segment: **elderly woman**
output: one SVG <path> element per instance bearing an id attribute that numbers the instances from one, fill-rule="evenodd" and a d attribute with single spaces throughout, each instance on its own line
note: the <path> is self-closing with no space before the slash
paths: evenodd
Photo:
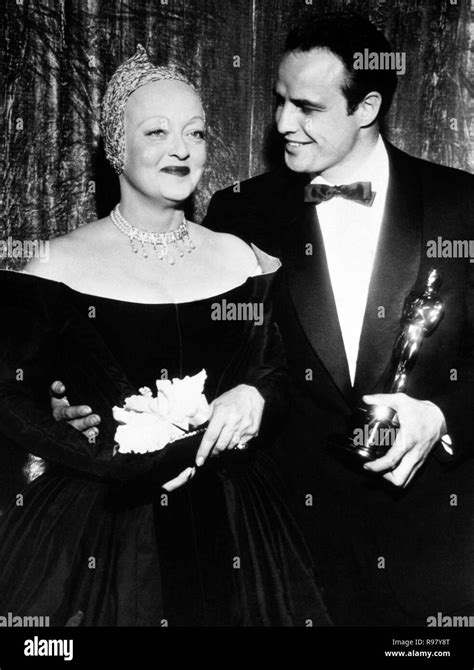
<path id="1" fill-rule="evenodd" d="M 10 506 L 0 528 L 0 614 L 49 616 L 51 625 L 221 625 L 302 625 L 327 623 L 304 546 L 283 498 L 282 488 L 269 455 L 272 427 L 285 405 L 285 372 L 278 334 L 271 322 L 269 292 L 279 262 L 232 236 L 214 233 L 186 220 L 182 208 L 201 177 L 206 158 L 206 124 L 200 98 L 191 84 L 175 70 L 153 66 L 141 48 L 114 73 L 105 95 L 102 126 L 107 157 L 120 176 L 121 201 L 109 215 L 52 242 L 49 265 L 30 263 L 26 274 L 2 272 L 3 318 L 0 371 L 0 431 L 6 438 L 47 462 L 46 472 L 34 480 Z M 157 378 L 194 375 L 204 368 L 208 374 L 204 391 L 212 411 L 205 436 L 188 437 L 147 453 L 117 453 L 116 428 L 112 408 L 144 386 L 153 387 Z M 66 382 L 70 400 L 88 402 L 102 418 L 100 434 L 92 441 L 66 423 L 55 423 L 44 400 L 44 388 L 54 376 Z M 216 319 L 217 307 L 260 304 L 264 318 Z"/>

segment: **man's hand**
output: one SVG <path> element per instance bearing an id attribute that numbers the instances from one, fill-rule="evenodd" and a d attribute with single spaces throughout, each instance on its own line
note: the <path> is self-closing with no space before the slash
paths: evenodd
<path id="1" fill-rule="evenodd" d="M 94 439 L 99 433 L 98 426 L 101 420 L 97 414 L 93 414 L 91 408 L 85 405 L 70 406 L 66 396 L 66 389 L 64 385 L 61 381 L 54 381 L 50 388 L 52 414 L 56 421 L 66 421 L 73 427 L 84 434 L 89 439 Z"/>
<path id="2" fill-rule="evenodd" d="M 416 473 L 426 460 L 434 446 L 447 431 L 444 415 L 438 407 L 429 401 L 421 401 L 412 398 L 403 393 L 377 394 L 363 397 L 364 402 L 370 405 L 378 405 L 390 407 L 397 412 L 397 417 L 400 427 L 394 444 L 384 456 L 364 465 L 365 470 L 377 473 L 384 473 L 383 477 L 396 486 L 405 487 L 410 483 Z"/>
<path id="3" fill-rule="evenodd" d="M 215 456 L 227 449 L 236 447 L 239 443 L 244 444 L 257 435 L 260 425 L 265 401 L 256 388 L 252 386 L 241 384 L 220 396 L 211 403 L 212 414 L 207 428 L 196 456 L 196 466 L 201 466 L 209 455 Z"/>

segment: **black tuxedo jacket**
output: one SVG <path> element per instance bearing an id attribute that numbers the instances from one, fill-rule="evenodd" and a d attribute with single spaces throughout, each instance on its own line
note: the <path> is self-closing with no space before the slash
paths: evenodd
<path id="1" fill-rule="evenodd" d="M 429 242 L 458 241 L 474 239 L 473 177 L 466 173 L 416 159 L 387 144 L 390 168 L 387 198 L 361 335 L 355 382 L 351 384 L 315 206 L 304 202 L 303 191 L 309 175 L 299 175 L 284 168 L 257 177 L 214 194 L 203 224 L 214 230 L 232 233 L 281 258 L 283 266 L 275 297 L 275 317 L 284 340 L 294 387 L 293 411 L 282 440 L 282 462 L 292 482 L 306 535 L 313 551 L 336 623 L 426 623 L 426 618 L 440 610 L 445 614 L 469 609 L 474 604 L 474 446 L 474 264 L 467 258 L 429 258 Z M 351 414 L 363 394 L 382 391 L 405 300 L 410 291 L 421 289 L 431 266 L 442 270 L 444 278 L 440 293 L 445 305 L 445 316 L 435 332 L 424 341 L 406 392 L 415 398 L 434 401 L 444 412 L 449 432 L 457 446 L 455 463 L 446 467 L 432 456 L 407 490 L 399 490 L 380 479 L 348 468 L 333 458 L 327 443 L 328 434 L 349 430 Z"/>

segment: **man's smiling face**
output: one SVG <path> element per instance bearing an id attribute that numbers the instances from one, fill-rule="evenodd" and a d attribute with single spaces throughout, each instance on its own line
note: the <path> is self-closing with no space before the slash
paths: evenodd
<path id="1" fill-rule="evenodd" d="M 344 171 L 344 165 L 350 162 L 360 139 L 361 125 L 357 109 L 352 115 L 348 114 L 347 101 L 342 91 L 345 71 L 342 61 L 329 50 L 316 48 L 306 52 L 296 51 L 285 54 L 280 64 L 275 90 L 277 98 L 276 121 L 278 130 L 285 140 L 285 161 L 288 167 L 296 172 L 319 173 L 330 180 L 332 174 Z"/>

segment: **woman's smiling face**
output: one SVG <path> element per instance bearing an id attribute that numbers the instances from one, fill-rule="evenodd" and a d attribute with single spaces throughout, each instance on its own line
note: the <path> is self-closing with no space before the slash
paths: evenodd
<path id="1" fill-rule="evenodd" d="M 201 102 L 196 92 L 187 84 L 179 81 L 163 79 L 149 83 L 135 90 L 127 100 L 124 117 L 125 137 L 125 162 L 122 177 L 135 189 L 148 197 L 164 202 L 182 202 L 188 198 L 195 189 L 201 177 L 206 159 L 205 118 Z"/>

